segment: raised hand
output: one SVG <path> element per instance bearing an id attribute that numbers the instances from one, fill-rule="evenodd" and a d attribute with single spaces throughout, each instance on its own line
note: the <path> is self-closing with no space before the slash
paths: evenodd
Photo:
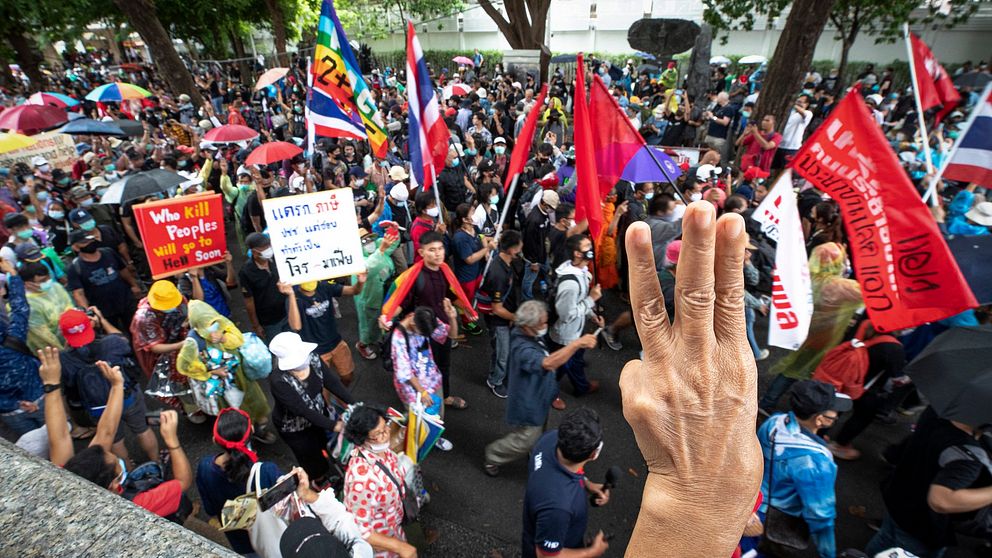
<path id="1" fill-rule="evenodd" d="M 39 369 L 39 375 L 43 384 L 57 384 L 61 383 L 61 366 L 59 350 L 50 346 L 37 351 L 38 357 L 41 362 Z"/>
<path id="2" fill-rule="evenodd" d="M 627 363 L 620 378 L 624 416 L 631 426 L 649 470 L 641 511 L 626 556 L 730 556 L 750 515 L 761 480 L 762 459 L 754 428 L 757 407 L 755 362 L 746 340 L 743 293 L 744 223 L 740 217 L 729 213 L 716 222 L 713 204 L 701 201 L 690 204 L 683 219 L 683 241 L 677 277 L 675 323 L 670 325 L 656 272 L 649 226 L 636 222 L 627 230 L 626 245 L 630 261 L 631 302 L 638 333 L 643 345 L 643 359 Z"/>

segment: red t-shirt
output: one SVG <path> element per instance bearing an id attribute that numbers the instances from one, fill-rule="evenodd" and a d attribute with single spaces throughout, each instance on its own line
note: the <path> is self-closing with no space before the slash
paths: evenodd
<path id="1" fill-rule="evenodd" d="M 782 136 L 777 133 L 773 133 L 764 136 L 766 141 L 771 141 L 775 145 L 770 149 L 764 149 L 760 143 L 750 134 L 744 138 L 742 145 L 745 147 L 745 153 L 742 157 L 741 162 L 741 169 L 745 171 L 752 166 L 757 166 L 765 171 L 769 171 L 776 152 L 782 140 Z"/>
<path id="2" fill-rule="evenodd" d="M 132 501 L 137 505 L 152 513 L 161 517 L 166 517 L 178 511 L 180 505 L 182 493 L 182 488 L 180 482 L 176 480 L 170 480 L 164 482 L 156 487 L 136 495 Z"/>

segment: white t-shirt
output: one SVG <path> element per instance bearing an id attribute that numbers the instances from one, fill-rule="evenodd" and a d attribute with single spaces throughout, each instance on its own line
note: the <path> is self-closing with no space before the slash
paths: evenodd
<path id="1" fill-rule="evenodd" d="M 781 149 L 796 150 L 802 146 L 805 129 L 812 119 L 812 111 L 805 111 L 805 116 L 800 115 L 794 108 L 790 113 L 782 135 Z"/>

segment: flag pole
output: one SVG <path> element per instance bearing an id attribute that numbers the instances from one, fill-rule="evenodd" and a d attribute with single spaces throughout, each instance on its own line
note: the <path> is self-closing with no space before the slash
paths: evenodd
<path id="1" fill-rule="evenodd" d="M 307 135 L 306 152 L 307 159 L 312 161 L 315 148 L 315 125 L 311 116 L 310 102 L 313 94 L 313 82 L 312 61 L 311 57 L 307 57 L 307 101 L 305 105 L 305 114 Z"/>
<path id="2" fill-rule="evenodd" d="M 941 167 L 931 180 L 928 188 L 923 197 L 923 201 L 926 202 L 932 197 L 936 197 L 936 185 L 943 175 L 970 129 L 979 112 L 980 105 L 976 104 L 969 115 L 967 120 L 956 141 L 947 155 L 942 161 Z M 982 92 L 980 99 L 987 99 L 992 91 L 992 82 L 988 82 Z"/>
<path id="3" fill-rule="evenodd" d="M 516 173 L 512 179 L 510 187 L 504 200 L 503 208 L 501 212 L 496 226 L 496 230 L 494 236 L 494 241 L 495 247 L 490 252 L 490 256 L 487 260 L 481 277 L 480 287 L 484 283 L 494 257 L 493 252 L 498 253 L 499 249 L 498 247 L 503 227 L 509 208 L 509 204 L 512 199 L 518 184 L 520 173 Z M 473 299 L 472 303 L 474 309 L 476 307 L 477 299 Z M 479 203 L 484 203 L 481 199 Z"/>
<path id="4" fill-rule="evenodd" d="M 934 170 L 929 142 L 929 134 L 927 133 L 924 112 L 920 95 L 919 78 L 916 73 L 914 53 L 908 23 L 903 23 L 903 32 L 906 45 L 913 92 L 917 113 L 918 125 L 921 138 L 927 172 L 928 175 L 932 175 Z M 932 201 L 932 205 L 937 206 L 937 201 L 935 197 Z"/>

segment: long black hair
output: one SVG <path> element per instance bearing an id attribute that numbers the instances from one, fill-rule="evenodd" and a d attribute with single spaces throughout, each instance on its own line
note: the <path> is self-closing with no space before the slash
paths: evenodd
<path id="1" fill-rule="evenodd" d="M 216 434 L 222 439 L 234 442 L 244 439 L 246 432 L 251 428 L 250 419 L 238 412 L 224 412 L 217 417 Z M 246 483 L 253 464 L 252 459 L 245 453 L 237 449 L 229 449 L 225 448 L 224 452 L 230 457 L 222 468 L 228 481 L 241 487 Z"/>

